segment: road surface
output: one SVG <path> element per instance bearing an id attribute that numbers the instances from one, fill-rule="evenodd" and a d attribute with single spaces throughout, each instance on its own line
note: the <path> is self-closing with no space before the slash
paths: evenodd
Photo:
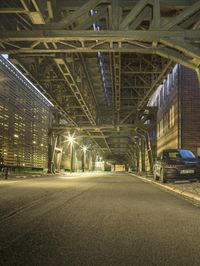
<path id="1" fill-rule="evenodd" d="M 0 265 L 5 266 L 30 266 L 49 266 L 53 265 L 58 266 L 85 265 L 89 266 L 102 265 L 124 266 L 137 265 L 145 266 L 158 265 L 182 265 L 187 266 L 200 265 L 200 209 L 180 197 L 165 191 L 151 184 L 146 183 L 129 174 L 95 173 L 85 173 L 81 175 L 47 177 L 16 181 L 2 181 L 0 185 Z"/>

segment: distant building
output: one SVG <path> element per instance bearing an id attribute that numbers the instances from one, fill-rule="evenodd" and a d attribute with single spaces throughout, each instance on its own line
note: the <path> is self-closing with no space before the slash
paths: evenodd
<path id="1" fill-rule="evenodd" d="M 49 120 L 49 108 L 50 104 L 34 87 L 14 66 L 1 56 L 0 57 L 0 157 L 2 158 L 4 165 L 15 168 L 17 167 L 46 168 L 48 163 L 48 142 Z"/>
<path id="2" fill-rule="evenodd" d="M 200 89 L 198 80 L 195 72 L 181 65 L 176 65 L 172 71 L 158 88 L 151 99 L 149 105 L 158 106 L 157 121 L 157 155 L 165 148 L 186 148 L 192 150 L 196 155 L 200 156 Z"/>

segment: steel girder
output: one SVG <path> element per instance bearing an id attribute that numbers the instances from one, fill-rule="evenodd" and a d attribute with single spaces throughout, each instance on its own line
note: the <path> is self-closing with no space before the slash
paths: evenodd
<path id="1" fill-rule="evenodd" d="M 200 62 L 200 1 L 192 0 L 93 0 L 83 1 L 43 0 L 14 0 L 10 1 L 2 0 L 0 4 L 0 53 L 9 53 L 13 61 L 52 102 L 58 111 L 67 121 L 68 130 L 76 130 L 78 135 L 82 132 L 92 140 L 103 151 L 107 154 L 118 154 L 119 158 L 130 158 L 134 156 L 131 145 L 125 139 L 121 133 L 127 133 L 131 137 L 138 128 L 142 128 L 146 130 L 151 130 L 154 124 L 152 115 L 150 127 L 146 128 L 144 116 L 148 99 L 162 81 L 175 63 L 180 63 L 196 71 L 200 80 L 199 66 Z M 119 134 L 118 142 L 114 137 L 114 133 Z M 103 127 L 107 122 L 110 127 Z"/>

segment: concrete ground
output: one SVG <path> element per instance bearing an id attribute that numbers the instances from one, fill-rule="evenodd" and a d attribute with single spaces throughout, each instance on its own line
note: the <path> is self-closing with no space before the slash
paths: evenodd
<path id="1" fill-rule="evenodd" d="M 164 184 L 162 184 L 158 181 L 154 181 L 153 179 L 153 175 L 139 175 L 135 173 L 131 174 L 134 175 L 138 177 L 160 186 L 160 187 L 167 188 L 172 191 L 186 197 L 187 198 L 193 201 L 194 201 L 195 204 L 200 205 L 200 181 L 194 182 L 184 181 L 172 182 L 168 182 Z M 9 175 L 8 180 L 4 180 L 4 179 L 1 175 L 0 178 L 0 184 L 5 184 L 5 181 L 9 183 L 15 181 L 24 179 L 37 178 L 52 176 L 60 176 L 60 174 L 52 175 L 54 174 L 42 173 L 44 174 L 38 173 L 31 174 L 23 173 L 19 173 L 17 174 L 13 174 Z M 74 177 L 88 175 L 88 172 L 83 173 L 81 172 L 77 172 L 69 173 L 71 172 L 66 172 L 62 175 L 67 176 L 72 178 Z"/>
<path id="2" fill-rule="evenodd" d="M 110 173 L 86 173 L 82 174 L 64 175 L 15 180 L 10 180 L 0 183 L 0 265 L 5 266 L 32 265 L 36 266 L 45 265 L 92 265 L 139 265 L 143 266 L 156 265 L 200 265 L 200 209 L 182 198 L 150 183 L 145 182 L 137 177 L 123 173 L 116 174 Z"/>

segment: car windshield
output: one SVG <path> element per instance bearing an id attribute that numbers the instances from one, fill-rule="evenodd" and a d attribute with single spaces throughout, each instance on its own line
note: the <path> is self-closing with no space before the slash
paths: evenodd
<path id="1" fill-rule="evenodd" d="M 189 150 L 180 150 L 179 153 L 180 151 L 181 158 L 195 158 L 195 155 Z"/>
<path id="2" fill-rule="evenodd" d="M 179 152 L 177 151 L 170 151 L 169 153 L 168 151 L 168 156 L 167 157 L 171 159 L 174 158 L 181 158 L 181 156 Z"/>
<path id="3" fill-rule="evenodd" d="M 165 153 L 164 151 L 164 158 L 176 159 L 181 158 L 195 158 L 194 154 L 189 150 L 170 150 L 172 151 L 168 151 Z"/>

